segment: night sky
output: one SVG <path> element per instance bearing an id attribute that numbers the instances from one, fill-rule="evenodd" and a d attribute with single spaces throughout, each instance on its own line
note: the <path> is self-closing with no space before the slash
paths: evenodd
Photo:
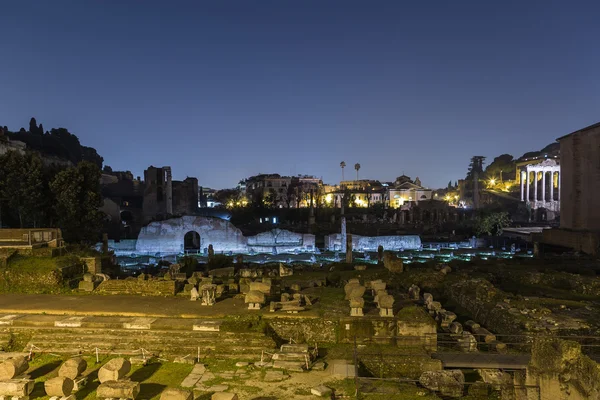
<path id="1" fill-rule="evenodd" d="M 425 186 L 440 187 L 465 176 L 470 156 L 481 155 L 490 158 L 506 152 L 518 157 L 527 151 L 538 150 L 567 133 L 600 121 L 600 1 L 351 1 L 347 0 L 201 1 L 4 1 L 0 6 L 0 124 L 16 131 L 34 116 L 47 128 L 63 126 L 78 136 L 83 144 L 96 148 L 113 170 L 127 169 L 140 176 L 148 165 L 171 165 L 175 179 L 197 176 L 200 185 L 217 188 L 232 187 L 242 178 L 258 173 L 315 174 L 328 183 L 340 182 L 340 160 L 347 162 L 346 178 L 355 177 L 354 163 L 361 163 L 360 178 L 391 180 L 403 173 L 419 177 Z"/>

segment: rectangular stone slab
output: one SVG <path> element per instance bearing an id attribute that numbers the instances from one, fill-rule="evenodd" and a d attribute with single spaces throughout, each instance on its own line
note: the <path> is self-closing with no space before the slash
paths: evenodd
<path id="1" fill-rule="evenodd" d="M 132 320 L 133 321 L 123 323 L 123 327 L 126 329 L 144 330 L 148 330 L 151 329 L 151 324 L 157 319 L 153 318 L 136 318 Z"/>
<path id="2" fill-rule="evenodd" d="M 192 330 L 197 331 L 213 332 L 217 332 L 220 331 L 220 325 L 223 323 L 220 321 L 201 321 L 203 322 L 198 322 L 194 324 Z"/>
<path id="3" fill-rule="evenodd" d="M 55 321 L 54 326 L 57 327 L 80 327 L 82 326 L 82 322 L 85 317 L 81 316 L 73 316 L 64 319 Z"/>
<path id="4" fill-rule="evenodd" d="M 21 317 L 22 316 L 16 315 L 7 315 L 0 317 L 0 325 L 13 325 L 14 320 Z"/>

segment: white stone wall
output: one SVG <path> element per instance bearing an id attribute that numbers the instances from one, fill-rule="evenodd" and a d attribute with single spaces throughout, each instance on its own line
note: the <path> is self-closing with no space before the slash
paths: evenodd
<path id="1" fill-rule="evenodd" d="M 216 253 L 225 252 L 242 253 L 247 251 L 247 239 L 242 235 L 241 231 L 228 221 L 216 218 L 188 216 L 161 221 L 153 222 L 142 228 L 136 244 L 136 252 L 142 254 L 178 254 L 184 251 L 184 237 L 187 232 L 194 231 L 200 235 L 200 251 L 212 244 Z"/>
<path id="2" fill-rule="evenodd" d="M 415 250 L 421 248 L 421 241 L 419 235 L 403 235 L 385 236 L 371 237 L 352 235 L 353 251 L 376 251 L 381 244 L 385 250 L 397 251 L 402 249 L 405 250 Z M 341 234 L 332 234 L 325 237 L 325 244 L 328 250 L 333 251 L 340 251 L 342 248 Z"/>
<path id="3" fill-rule="evenodd" d="M 134 252 L 141 254 L 181 254 L 184 250 L 184 237 L 187 232 L 194 231 L 200 235 L 200 248 L 201 252 L 212 243 L 215 253 L 273 253 L 274 248 L 277 253 L 289 253 L 314 251 L 315 245 L 315 235 L 295 233 L 285 230 L 276 229 L 247 238 L 242 235 L 241 231 L 228 221 L 216 218 L 206 217 L 185 216 L 180 218 L 175 218 L 164 221 L 152 222 L 142 229 L 138 237 Z"/>

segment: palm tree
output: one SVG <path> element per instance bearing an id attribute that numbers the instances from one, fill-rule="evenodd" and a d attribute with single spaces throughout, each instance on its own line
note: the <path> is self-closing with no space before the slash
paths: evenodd
<path id="1" fill-rule="evenodd" d="M 346 164 L 343 160 L 340 164 L 340 166 L 342 170 L 342 181 L 344 181 L 344 169 L 346 166 Z"/>
<path id="2" fill-rule="evenodd" d="M 354 167 L 356 171 L 357 175 L 357 181 L 359 180 L 359 176 L 358 174 L 359 170 L 361 167 L 362 166 L 358 163 L 356 163 Z"/>

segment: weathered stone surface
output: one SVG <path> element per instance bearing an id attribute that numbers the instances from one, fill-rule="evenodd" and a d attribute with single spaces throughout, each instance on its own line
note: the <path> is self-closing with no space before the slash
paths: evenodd
<path id="1" fill-rule="evenodd" d="M 293 268 L 286 266 L 282 263 L 280 263 L 279 266 L 279 275 L 280 277 L 291 276 L 293 275 Z"/>
<path id="2" fill-rule="evenodd" d="M 45 391 L 48 396 L 57 396 L 61 397 L 68 396 L 72 393 L 74 387 L 74 383 L 72 379 L 62 376 L 52 378 L 45 381 L 44 384 Z"/>
<path id="3" fill-rule="evenodd" d="M 462 325 L 458 322 L 454 321 L 456 322 L 452 322 L 449 326 L 449 329 L 450 333 L 455 334 L 462 334 L 463 330 L 463 329 Z"/>
<path id="4" fill-rule="evenodd" d="M 58 372 L 58 376 L 65 377 L 75 380 L 79 376 L 86 370 L 87 366 L 87 362 L 83 358 L 79 357 L 75 357 L 69 359 L 62 364 Z"/>
<path id="5" fill-rule="evenodd" d="M 271 288 L 271 287 L 270 283 L 264 282 L 251 282 L 249 285 L 251 293 L 253 291 L 258 291 L 263 293 L 267 295 L 270 294 Z"/>
<path id="6" fill-rule="evenodd" d="M 358 271 L 364 271 L 368 268 L 367 267 L 366 265 L 357 265 L 353 267 L 355 268 L 354 269 Z"/>
<path id="7" fill-rule="evenodd" d="M 267 371 L 264 377 L 264 381 L 269 382 L 275 382 L 284 380 L 289 378 L 289 375 L 285 374 L 280 370 L 278 371 L 272 370 L 268 371 Z"/>
<path id="8" fill-rule="evenodd" d="M 97 285 L 95 282 L 81 281 L 80 281 L 78 285 L 78 289 L 83 291 L 90 292 L 94 291 Z"/>
<path id="9" fill-rule="evenodd" d="M 239 398 L 236 393 L 216 392 L 211 396 L 211 400 L 238 400 Z"/>
<path id="10" fill-rule="evenodd" d="M 0 381 L 0 396 L 19 397 L 29 396 L 33 390 L 35 382 L 33 380 L 23 379 L 9 379 Z"/>
<path id="11" fill-rule="evenodd" d="M 427 305 L 428 304 L 432 302 L 433 302 L 433 295 L 430 293 L 424 293 L 423 296 L 424 303 Z"/>
<path id="12" fill-rule="evenodd" d="M 427 371 L 422 374 L 419 379 L 419 383 L 429 390 L 438 391 L 444 396 L 455 397 L 462 397 L 464 385 L 464 376 L 461 370 L 444 370 L 442 371 Z"/>
<path id="13" fill-rule="evenodd" d="M 486 329 L 480 326 L 481 327 L 473 327 L 472 330 L 471 330 L 475 337 L 479 339 L 479 341 L 483 341 L 486 343 L 490 343 L 494 341 L 496 341 L 496 336 Z"/>
<path id="14" fill-rule="evenodd" d="M 364 299 L 361 297 L 357 297 L 359 298 L 354 298 L 350 299 L 350 307 L 353 308 L 363 308 L 364 306 Z"/>
<path id="15" fill-rule="evenodd" d="M 182 389 L 172 388 L 167 388 L 161 393 L 160 400 L 193 400 L 193 395 L 191 391 Z"/>
<path id="16" fill-rule="evenodd" d="M 384 267 L 390 271 L 391 272 L 395 273 L 399 273 L 403 272 L 403 263 L 402 259 L 398 258 L 395 253 L 387 251 L 385 251 L 384 254 Z"/>
<path id="17" fill-rule="evenodd" d="M 29 365 L 26 359 L 22 356 L 19 356 L 5 360 L 1 365 L 0 363 L 0 380 L 6 380 L 14 378 L 24 373 L 29 369 Z"/>
<path id="18" fill-rule="evenodd" d="M 220 277 L 227 277 L 234 276 L 234 267 L 225 267 L 227 268 L 222 268 L 214 269 L 209 271 L 209 276 Z"/>
<path id="19" fill-rule="evenodd" d="M 438 313 L 438 317 L 441 327 L 445 328 L 449 327 L 452 322 L 458 317 L 455 313 L 445 310 L 443 310 Z"/>
<path id="20" fill-rule="evenodd" d="M 371 281 L 370 286 L 374 293 L 375 293 L 382 290 L 386 290 L 386 286 L 387 286 L 386 282 L 384 282 L 380 280 L 375 280 L 377 281 Z"/>
<path id="21" fill-rule="evenodd" d="M 445 275 L 451 272 L 451 268 L 447 265 L 445 265 L 440 269 L 440 273 L 441 273 Z"/>
<path id="22" fill-rule="evenodd" d="M 321 385 L 314 388 L 311 388 L 311 394 L 312 394 L 319 397 L 327 397 L 331 396 L 332 392 L 332 390 L 325 386 Z"/>
<path id="23" fill-rule="evenodd" d="M 363 286 L 359 285 L 353 285 L 349 286 L 347 284 L 345 288 L 346 292 L 346 299 L 349 300 L 355 298 L 362 298 L 366 290 L 367 289 Z M 348 287 L 347 290 L 346 291 L 346 287 Z"/>
<path id="24" fill-rule="evenodd" d="M 479 328 L 480 326 L 481 325 L 472 320 L 467 320 L 464 325 L 467 330 L 471 331 L 476 328 Z"/>
<path id="25" fill-rule="evenodd" d="M 376 236 L 372 237 L 352 235 L 352 248 L 361 251 L 377 251 L 379 246 L 389 250 L 399 251 L 400 250 L 418 250 L 421 246 L 421 238 L 417 235 Z M 342 249 L 342 236 L 340 233 L 325 235 L 325 247 L 332 251 Z"/>
<path id="26" fill-rule="evenodd" d="M 264 304 L 265 302 L 265 295 L 263 292 L 255 290 L 251 290 L 246 294 L 245 299 L 245 303 L 255 303 Z"/>
<path id="27" fill-rule="evenodd" d="M 508 350 L 506 344 L 496 340 L 494 341 L 489 342 L 489 344 L 492 350 L 497 352 L 498 353 L 502 354 L 506 354 Z"/>
<path id="28" fill-rule="evenodd" d="M 83 281 L 88 282 L 93 282 L 94 278 L 93 274 L 89 273 L 85 273 L 83 276 Z"/>
<path id="29" fill-rule="evenodd" d="M 464 352 L 473 352 L 477 350 L 477 341 L 475 337 L 470 333 L 465 331 L 463 331 L 461 337 L 457 339 L 460 350 Z"/>
<path id="30" fill-rule="evenodd" d="M 126 376 L 129 372 L 131 368 L 131 363 L 124 358 L 116 358 L 112 359 L 102 366 L 98 371 L 98 380 L 102 383 L 110 381 L 116 381 Z M 107 396 L 110 397 L 123 397 L 121 396 Z"/>
<path id="31" fill-rule="evenodd" d="M 419 300 L 420 298 L 420 288 L 414 284 L 410 286 L 408 291 L 409 299 L 414 300 Z"/>
<path id="32" fill-rule="evenodd" d="M 135 399 L 139 393 L 140 389 L 140 384 L 139 382 L 124 380 L 116 381 L 118 380 L 110 380 L 101 383 L 99 387 L 97 388 L 96 397 L 102 399 Z"/>
<path id="33" fill-rule="evenodd" d="M 427 304 L 427 309 L 430 311 L 437 312 L 441 310 L 442 308 L 441 303 L 436 301 L 433 301 Z"/>
<path id="34" fill-rule="evenodd" d="M 393 308 L 394 301 L 394 297 L 390 295 L 380 295 L 382 296 L 378 296 L 378 302 L 379 308 L 382 308 L 389 309 Z"/>
<path id="35" fill-rule="evenodd" d="M 190 300 L 193 301 L 197 301 L 200 297 L 200 295 L 196 287 L 193 287 L 190 291 Z"/>

